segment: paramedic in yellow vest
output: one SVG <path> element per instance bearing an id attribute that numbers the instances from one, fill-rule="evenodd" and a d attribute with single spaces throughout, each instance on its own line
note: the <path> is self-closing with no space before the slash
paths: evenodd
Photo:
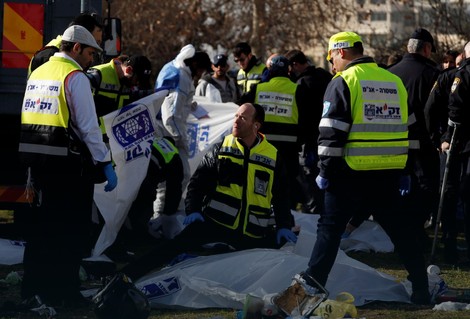
<path id="1" fill-rule="evenodd" d="M 399 204 L 403 202 L 402 195 L 409 191 L 410 184 L 408 157 L 408 127 L 407 92 L 400 78 L 382 68 L 370 57 L 363 54 L 363 43 L 360 36 L 352 32 L 340 32 L 330 37 L 327 58 L 336 74 L 328 86 L 324 97 L 322 118 L 319 127 L 318 153 L 320 160 L 320 172 L 316 180 L 319 188 L 325 189 L 325 209 L 318 222 L 317 237 L 307 270 L 299 275 L 309 285 L 316 286 L 309 276 L 314 277 L 321 285 L 325 285 L 336 257 L 343 231 L 351 216 L 359 212 L 371 213 L 390 237 L 409 274 L 408 278 L 412 284 L 411 303 L 426 304 L 430 303 L 427 277 L 423 252 L 413 239 L 414 235 L 413 225 L 409 223 Z"/>
<path id="2" fill-rule="evenodd" d="M 251 86 L 260 82 L 264 71 L 266 69 L 266 65 L 259 60 L 252 54 L 250 45 L 245 42 L 241 42 L 236 45 L 233 51 L 234 60 L 240 68 L 237 75 L 237 83 L 239 87 L 240 93 L 243 95 L 251 90 Z"/>
<path id="3" fill-rule="evenodd" d="M 270 143 L 277 148 L 286 164 L 288 176 L 289 189 L 290 209 L 296 209 L 298 203 L 303 202 L 301 185 L 297 180 L 299 170 L 299 153 L 304 140 L 303 136 L 307 134 L 313 134 L 313 130 L 310 123 L 301 126 L 302 113 L 305 119 L 305 112 L 309 106 L 304 103 L 308 101 L 305 92 L 304 88 L 291 81 L 289 77 L 289 62 L 287 58 L 281 55 L 272 55 L 268 73 L 266 78 L 267 82 L 263 82 L 253 86 L 251 91 L 240 99 L 244 102 L 253 102 L 263 106 L 266 114 L 262 132 Z"/>
<path id="4" fill-rule="evenodd" d="M 98 117 L 100 118 L 100 126 L 104 134 L 105 132 L 104 124 L 102 120 L 103 116 L 145 96 L 154 93 L 150 82 L 150 78 L 152 70 L 151 63 L 147 57 L 139 55 L 128 56 L 123 55 L 119 57 L 111 60 L 110 62 L 92 67 L 86 72 L 91 84 Z"/>
<path id="5" fill-rule="evenodd" d="M 100 22 L 96 14 L 92 13 L 82 13 L 77 16 L 70 22 L 69 26 L 78 25 L 82 26 L 88 30 L 93 36 L 98 44 L 101 45 L 102 41 L 103 31 L 103 26 Z M 28 75 L 38 67 L 49 60 L 49 58 L 59 51 L 60 43 L 61 45 L 62 35 L 58 35 L 58 36 L 47 43 L 44 47 L 37 51 L 31 60 L 28 71 Z M 97 55 L 95 53 L 94 62 L 98 62 Z"/>
<path id="6" fill-rule="evenodd" d="M 261 106 L 248 103 L 241 106 L 235 115 L 232 133 L 224 138 L 223 142 L 216 144 L 203 158 L 190 181 L 185 202 L 187 216 L 184 221 L 186 228 L 173 239 L 158 244 L 152 251 L 126 266 L 121 271 L 133 279 L 137 279 L 153 269 L 163 265 L 182 253 L 199 249 L 203 244 L 218 242 L 226 243 L 236 250 L 256 248 L 275 248 L 287 241 L 296 242 L 297 236 L 290 230 L 293 226 L 289 207 L 283 196 L 286 191 L 285 176 L 282 161 L 276 149 L 258 131 L 262 126 L 264 118 L 264 110 Z"/>
<path id="7" fill-rule="evenodd" d="M 60 51 L 33 72 L 28 80 L 22 107 L 19 154 L 23 164 L 29 167 L 28 190 L 36 193 L 27 224 L 28 230 L 25 235 L 27 242 L 24 253 L 24 274 L 21 294 L 24 299 L 34 298 L 37 294 L 45 304 L 52 306 L 79 306 L 85 303 L 80 291 L 79 269 L 82 258 L 91 254 L 86 249 L 91 223 L 91 211 L 95 182 L 104 183 L 104 191 L 112 191 L 117 185 L 117 178 L 111 162 L 110 152 L 104 143 L 98 124 L 89 81 L 83 71 L 92 63 L 94 54 L 102 50 L 91 33 L 81 26 L 74 25 L 66 29 L 62 37 Z M 95 166 L 96 176 L 88 175 L 84 168 Z"/>

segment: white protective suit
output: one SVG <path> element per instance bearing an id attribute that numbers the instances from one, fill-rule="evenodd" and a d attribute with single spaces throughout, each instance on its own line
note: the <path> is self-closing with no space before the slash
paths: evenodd
<path id="1" fill-rule="evenodd" d="M 158 121 L 157 131 L 157 135 L 162 136 L 171 136 L 174 140 L 183 164 L 184 172 L 183 186 L 183 194 L 190 179 L 189 154 L 189 143 L 187 129 L 187 119 L 191 110 L 195 89 L 190 68 L 185 64 L 184 60 L 193 57 L 195 53 L 195 48 L 190 43 L 182 48 L 175 59 L 167 63 L 162 69 L 157 78 L 156 89 L 165 88 L 169 88 L 170 92 L 164 101 L 161 107 L 161 121 Z M 164 183 L 159 185 L 157 192 L 157 198 L 154 204 L 154 208 L 156 220 L 151 221 L 151 231 L 155 226 L 162 227 L 164 236 L 168 238 L 172 238 L 181 231 L 182 227 L 181 220 L 178 216 L 185 215 L 184 210 L 184 198 L 182 198 L 178 211 L 174 216 L 165 216 L 158 213 L 162 211 L 164 200 Z"/>

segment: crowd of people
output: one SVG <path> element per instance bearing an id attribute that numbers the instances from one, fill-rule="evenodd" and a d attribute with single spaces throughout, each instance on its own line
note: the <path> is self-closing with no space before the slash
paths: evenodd
<path id="1" fill-rule="evenodd" d="M 423 28 L 416 29 L 408 40 L 407 53 L 394 55 L 385 67 L 365 54 L 361 36 L 353 32 L 338 32 L 329 39 L 327 60 L 331 63 L 331 70 L 315 67 L 299 49 L 273 53 L 264 63 L 253 54 L 249 43 L 239 42 L 230 53 L 219 53 L 212 58 L 189 43 L 159 71 L 154 87 L 151 82 L 152 66 L 147 57 L 140 55 L 123 55 L 101 64 L 93 62 L 100 49 L 102 26 L 88 14 L 71 23 L 65 32 L 33 58 L 22 109 L 20 153 L 23 164 L 27 166 L 36 201 L 27 220 L 22 299 L 39 295 L 47 304 L 79 306 L 86 303 L 80 295 L 78 275 L 81 259 L 89 254 L 93 184 L 107 181 L 104 191 L 112 191 L 122 180 L 117 180 L 102 119 L 107 114 L 158 90 L 169 89 L 158 115 L 157 137 L 152 146 L 152 159 L 148 172 L 129 213 L 130 224 L 136 233 L 147 233 L 147 223 L 156 215 L 170 216 L 181 210 L 186 213 L 185 228 L 169 234 L 149 251 L 119 270 L 134 280 L 168 263 L 179 254 L 212 242 L 225 242 L 233 250 L 261 247 L 277 248 L 286 242 L 296 242 L 295 222 L 290 210 L 319 214 L 318 233 L 307 269 L 299 276 L 309 286 L 325 285 L 343 237 L 371 215 L 389 235 L 408 272 L 412 287 L 411 302 L 418 304 L 431 303 L 424 256 L 429 243 L 424 227 L 426 221 L 437 221 L 442 161 L 453 152 L 442 215 L 444 256 L 450 264 L 457 264 L 458 207 L 462 203 L 467 244 L 470 240 L 469 187 L 470 131 L 466 104 L 470 101 L 469 43 L 462 52 L 447 50 L 441 67 L 430 58 L 437 48 L 432 35 Z M 186 121 L 192 108 L 194 95 L 206 96 L 211 102 L 239 104 L 231 133 L 214 145 L 204 157 L 194 173 L 190 172 Z M 230 55 L 239 68 L 236 78 L 230 76 Z"/>

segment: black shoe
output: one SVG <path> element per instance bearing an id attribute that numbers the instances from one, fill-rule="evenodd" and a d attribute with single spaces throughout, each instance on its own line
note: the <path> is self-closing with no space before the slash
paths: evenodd
<path id="1" fill-rule="evenodd" d="M 71 296 L 64 297 L 63 301 L 62 303 L 64 308 L 75 309 L 90 307 L 92 306 L 92 301 L 84 297 L 81 293 L 78 293 Z"/>
<path id="2" fill-rule="evenodd" d="M 420 289 L 418 290 L 414 290 L 411 295 L 410 300 L 413 304 L 420 305 L 427 305 L 431 304 L 431 297 L 428 290 L 426 289 Z"/>

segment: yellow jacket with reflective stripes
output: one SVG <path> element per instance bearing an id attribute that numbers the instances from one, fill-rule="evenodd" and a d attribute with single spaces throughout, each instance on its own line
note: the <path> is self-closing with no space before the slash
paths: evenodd
<path id="1" fill-rule="evenodd" d="M 153 147 L 157 150 L 164 160 L 165 164 L 168 164 L 176 154 L 179 154 L 179 152 L 175 145 L 171 142 L 165 138 L 156 138 L 153 142 Z M 159 165 L 157 160 L 157 165 Z"/>
<path id="2" fill-rule="evenodd" d="M 344 152 L 345 161 L 352 170 L 360 170 L 404 169 L 408 154 L 408 121 L 407 92 L 400 79 L 391 73 L 380 68 L 374 63 L 360 63 L 339 73 L 335 76 L 342 76 L 350 90 L 351 96 L 351 110 L 352 122 Z"/>
<path id="3" fill-rule="evenodd" d="M 93 93 L 97 110 L 97 114 L 107 114 L 113 111 L 121 108 L 129 103 L 130 98 L 129 91 L 126 89 L 124 93 L 124 87 L 120 82 L 115 62 L 120 63 L 122 62 L 113 59 L 109 62 L 104 64 L 93 66 L 88 72 L 89 76 L 93 69 L 98 70 L 101 77 L 98 88 L 95 85 L 96 81 L 91 81 L 92 85 Z M 100 127 L 103 133 L 106 133 L 103 119 L 100 116 Z M 101 96 L 101 98 L 97 98 L 97 96 Z"/>
<path id="4" fill-rule="evenodd" d="M 247 72 L 246 72 L 242 69 L 239 70 L 237 76 L 237 83 L 240 89 L 241 93 L 242 94 L 246 93 L 250 91 L 252 85 L 257 84 L 261 81 L 262 76 L 263 72 L 266 67 L 266 65 L 262 63 L 258 63 L 260 64 L 256 64 Z"/>
<path id="5" fill-rule="evenodd" d="M 286 77 L 274 77 L 269 82 L 259 83 L 256 87 L 255 103 L 262 105 L 265 110 L 265 120 L 263 126 L 263 131 L 270 142 L 297 142 L 298 136 L 298 131 L 299 113 L 296 98 L 296 93 L 298 85 Z"/>
<path id="6" fill-rule="evenodd" d="M 67 156 L 70 142 L 69 133 L 69 119 L 70 115 L 65 93 L 65 83 L 67 76 L 73 72 L 82 72 L 77 64 L 65 58 L 54 56 L 50 58 L 49 62 L 41 66 L 33 72 L 28 80 L 22 107 L 21 122 L 21 134 L 19 148 L 20 153 L 24 153 L 35 154 L 43 160 L 50 156 Z M 50 72 L 53 68 L 55 72 Z"/>
<path id="7" fill-rule="evenodd" d="M 107 97 L 114 100 L 115 106 L 116 104 L 116 109 L 121 108 L 128 103 L 129 99 L 129 94 L 122 94 L 123 85 L 122 87 L 116 68 L 115 60 L 111 60 L 111 61 L 105 64 L 97 65 L 92 67 L 92 69 L 96 69 L 100 71 L 101 75 L 101 80 L 100 85 L 98 89 L 95 88 L 95 94 L 99 94 Z"/>
<path id="8" fill-rule="evenodd" d="M 230 229 L 239 231 L 248 237 L 263 238 L 269 230 L 269 226 L 274 224 L 271 211 L 272 191 L 277 155 L 277 151 L 264 137 L 261 142 L 246 153 L 244 148 L 232 134 L 225 137 L 218 155 L 218 180 L 215 192 L 205 209 L 204 214 L 215 222 Z"/>

